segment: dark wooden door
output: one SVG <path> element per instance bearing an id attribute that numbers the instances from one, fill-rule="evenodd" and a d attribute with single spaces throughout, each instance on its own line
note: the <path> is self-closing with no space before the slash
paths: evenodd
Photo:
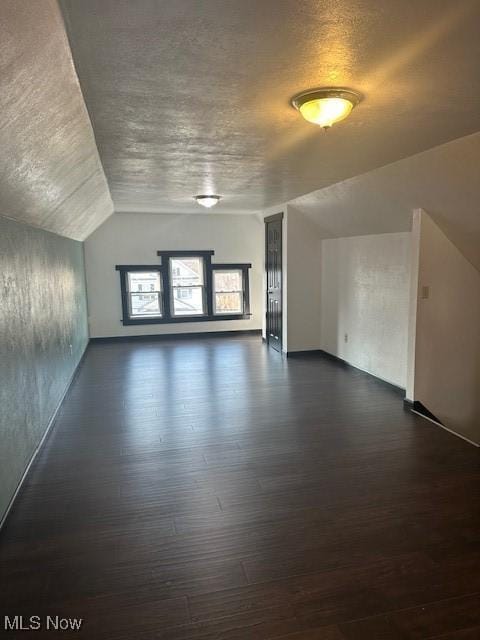
<path id="1" fill-rule="evenodd" d="M 266 335 L 267 343 L 275 349 L 280 352 L 282 351 L 282 224 L 283 214 L 279 214 L 265 219 L 266 243 Z"/>

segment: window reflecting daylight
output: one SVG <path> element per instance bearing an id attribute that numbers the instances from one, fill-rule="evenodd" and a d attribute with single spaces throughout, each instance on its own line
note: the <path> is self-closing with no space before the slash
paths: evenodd
<path id="1" fill-rule="evenodd" d="M 170 258 L 170 265 L 171 282 L 172 300 L 172 311 L 174 316 L 205 315 L 205 298 L 204 267 L 203 258 L 199 257 L 187 257 L 185 258 Z"/>
<path id="2" fill-rule="evenodd" d="M 218 270 L 214 272 L 213 284 L 214 292 L 214 314 L 239 314 L 243 313 L 243 275 L 241 270 Z"/>
<path id="3" fill-rule="evenodd" d="M 146 317 L 162 317 L 161 285 L 161 278 L 159 272 L 146 272 L 134 271 L 128 273 L 129 310 L 131 317 L 139 318 Z"/>

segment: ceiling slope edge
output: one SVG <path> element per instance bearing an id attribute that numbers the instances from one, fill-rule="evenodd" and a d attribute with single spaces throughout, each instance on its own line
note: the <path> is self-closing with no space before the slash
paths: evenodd
<path id="1" fill-rule="evenodd" d="M 426 210 L 433 219 L 463 254 L 476 268 L 480 270 L 480 182 L 478 178 L 478 167 L 480 163 L 480 131 L 441 145 L 420 153 L 290 200 L 287 204 L 292 210 L 310 217 L 315 223 L 322 238 L 345 237 L 407 231 L 411 229 L 413 210 L 419 208 Z"/>
<path id="2" fill-rule="evenodd" d="M 113 213 L 113 204 L 97 148 L 93 131 L 74 66 L 62 17 L 56 0 L 43 0 L 33 3 L 26 0 L 6 0 L 1 4 L 0 17 L 3 32 L 0 44 L 0 86 L 1 90 L 0 129 L 0 143 L 2 150 L 2 167 L 0 173 L 0 215 L 77 240 L 82 241 L 109 216 Z"/>

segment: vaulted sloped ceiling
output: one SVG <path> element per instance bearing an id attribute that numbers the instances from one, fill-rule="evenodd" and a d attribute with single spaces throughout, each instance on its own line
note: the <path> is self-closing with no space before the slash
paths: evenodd
<path id="1" fill-rule="evenodd" d="M 287 200 L 313 215 L 327 235 L 402 229 L 409 224 L 411 206 L 424 206 L 477 265 L 478 209 L 475 204 L 479 153 L 477 137 L 463 147 L 447 144 L 446 151 L 423 157 L 425 151 L 480 130 L 479 0 L 436 0 L 375 2 L 371 0 L 70 0 L 61 0 L 76 66 L 75 70 L 57 0 L 2 0 L 0 6 L 0 214 L 80 240 L 86 238 L 113 210 L 111 191 L 117 211 L 192 212 L 194 194 L 214 190 L 224 197 L 214 212 L 258 211 Z M 365 93 L 365 99 L 347 120 L 326 133 L 303 121 L 288 103 L 297 91 L 325 84 L 348 85 Z M 420 160 L 405 164 L 411 155 Z"/>
<path id="2" fill-rule="evenodd" d="M 456 246 L 475 267 L 480 270 L 480 133 L 476 133 L 450 142 L 424 152 L 292 200 L 290 204 L 293 209 L 310 217 L 316 224 L 323 238 L 340 237 L 411 230 L 412 211 L 417 208 L 424 208 Z"/>
<path id="3" fill-rule="evenodd" d="M 113 212 L 113 206 L 88 115 L 73 64 L 62 17 L 56 0 L 1 0 L 0 8 L 0 214 L 77 240 L 83 240 Z"/>
<path id="4" fill-rule="evenodd" d="M 258 211 L 480 130 L 480 37 L 480 1 L 470 0 L 61 0 L 74 59 L 116 209 L 120 211 L 192 212 L 194 194 L 215 191 L 224 197 L 214 212 Z M 348 119 L 326 133 L 303 120 L 288 102 L 297 91 L 331 84 L 349 86 L 364 93 L 365 98 Z"/>

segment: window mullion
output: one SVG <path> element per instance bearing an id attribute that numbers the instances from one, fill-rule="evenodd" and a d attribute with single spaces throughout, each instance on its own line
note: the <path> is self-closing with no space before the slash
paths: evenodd
<path id="1" fill-rule="evenodd" d="M 249 272 L 246 268 L 242 270 L 242 275 L 243 297 L 243 312 L 246 316 L 250 314 L 250 291 L 249 276 Z"/>
<path id="2" fill-rule="evenodd" d="M 170 272 L 169 265 L 162 265 L 162 284 L 163 292 L 164 314 L 164 318 L 167 320 L 172 320 L 171 307 L 171 297 Z"/>
<path id="3" fill-rule="evenodd" d="M 213 312 L 214 307 L 213 300 L 213 272 L 211 260 L 211 255 L 205 257 L 205 274 L 204 272 L 205 284 L 206 310 L 208 316 L 211 317 L 214 315 Z"/>

